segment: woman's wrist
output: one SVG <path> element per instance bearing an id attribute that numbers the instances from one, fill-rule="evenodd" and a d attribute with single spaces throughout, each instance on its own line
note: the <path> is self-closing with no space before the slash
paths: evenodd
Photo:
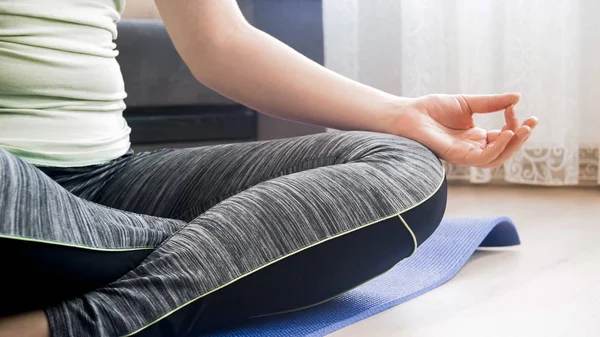
<path id="1" fill-rule="evenodd" d="M 413 138 L 416 132 L 415 132 L 418 126 L 418 110 L 415 103 L 417 101 L 413 98 L 397 97 L 391 101 L 384 114 L 389 116 L 382 127 L 385 133 L 391 134 L 408 138 Z"/>

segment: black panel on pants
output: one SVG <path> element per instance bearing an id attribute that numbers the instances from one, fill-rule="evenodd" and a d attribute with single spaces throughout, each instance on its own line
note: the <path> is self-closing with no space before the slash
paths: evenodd
<path id="1" fill-rule="evenodd" d="M 1 297 L 0 316 L 3 316 L 40 309 L 57 304 L 62 301 L 76 297 L 106 285 L 133 269 L 150 254 L 153 250 L 112 251 L 99 251 L 47 243 L 26 241 L 17 239 L 0 238 L 0 251 L 2 276 L 0 278 Z"/>

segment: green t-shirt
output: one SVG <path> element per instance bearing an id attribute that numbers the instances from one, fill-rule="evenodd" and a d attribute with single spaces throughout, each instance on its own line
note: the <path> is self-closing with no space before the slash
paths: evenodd
<path id="1" fill-rule="evenodd" d="M 0 148 L 12 153 L 35 165 L 65 167 L 93 165 L 109 161 L 124 154 L 130 147 L 129 135 L 131 130 L 123 117 L 125 90 L 120 68 L 115 58 L 117 54 L 114 42 L 117 35 L 116 25 L 124 6 L 124 0 L 0 0 Z"/>

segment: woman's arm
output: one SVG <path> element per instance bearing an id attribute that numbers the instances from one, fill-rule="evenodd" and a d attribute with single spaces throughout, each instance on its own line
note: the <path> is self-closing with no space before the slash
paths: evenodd
<path id="1" fill-rule="evenodd" d="M 538 123 L 536 118 L 528 118 L 520 126 L 513 106 L 518 103 L 520 96 L 515 94 L 473 96 L 469 95 L 431 95 L 415 98 L 402 98 L 362 84 L 335 73 L 312 61 L 271 36 L 251 26 L 244 18 L 235 0 L 155 0 L 166 27 L 177 50 L 196 78 L 205 85 L 233 100 L 266 114 L 286 119 L 344 130 L 360 130 L 387 133 L 406 137 L 422 143 L 444 160 L 455 164 L 482 167 L 496 167 L 501 165 L 521 147 Z M 474 126 L 472 114 L 495 112 L 505 110 L 506 125 L 500 130 L 485 130 Z"/>
<path id="2" fill-rule="evenodd" d="M 365 130 L 392 133 L 391 126 L 398 117 L 398 110 L 405 100 L 346 78 L 319 65 L 273 37 L 253 27 L 247 23 L 234 0 L 156 0 L 159 10 L 176 48 L 196 78 L 205 85 L 231 99 L 263 113 L 286 119 L 340 129 Z"/>

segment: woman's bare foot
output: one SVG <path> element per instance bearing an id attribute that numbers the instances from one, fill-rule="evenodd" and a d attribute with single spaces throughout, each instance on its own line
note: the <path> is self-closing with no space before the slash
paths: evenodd
<path id="1" fill-rule="evenodd" d="M 50 337 L 50 333 L 47 319 L 45 313 L 42 311 L 37 311 L 6 317 L 0 317 L 0 337 Z"/>

